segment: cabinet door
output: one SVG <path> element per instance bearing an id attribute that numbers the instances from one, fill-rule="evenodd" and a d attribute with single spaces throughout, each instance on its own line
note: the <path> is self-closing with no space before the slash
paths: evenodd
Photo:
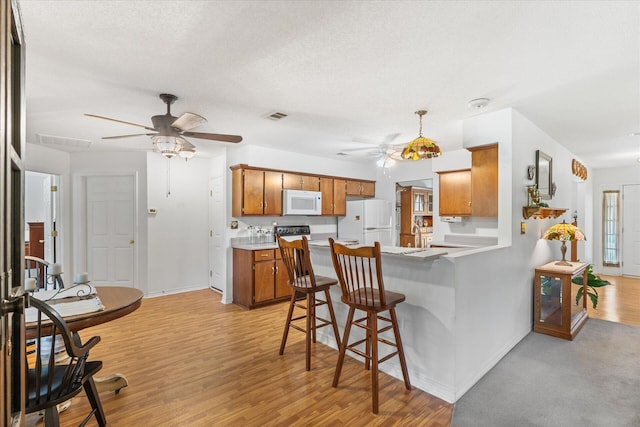
<path id="1" fill-rule="evenodd" d="M 361 181 L 347 180 L 346 183 L 346 195 L 351 196 L 360 196 L 361 194 Z"/>
<path id="2" fill-rule="evenodd" d="M 264 180 L 264 172 L 260 170 L 245 169 L 243 172 L 244 176 L 243 189 L 243 215 L 263 215 L 263 202 Z"/>
<path id="3" fill-rule="evenodd" d="M 337 179 L 333 178 L 333 215 L 340 216 L 346 216 L 346 181 L 342 179 Z"/>
<path id="4" fill-rule="evenodd" d="M 320 190 L 322 194 L 322 215 L 333 215 L 334 201 L 334 185 L 334 180 L 330 178 L 320 178 Z"/>
<path id="5" fill-rule="evenodd" d="M 254 303 L 272 300 L 274 299 L 274 288 L 275 266 L 275 262 L 272 260 L 269 261 L 259 262 L 254 263 Z"/>
<path id="6" fill-rule="evenodd" d="M 284 263 L 281 259 L 277 259 L 275 263 L 275 297 L 278 298 L 289 296 L 292 294 L 292 287 L 288 285 L 288 274 Z"/>
<path id="7" fill-rule="evenodd" d="M 361 185 L 361 195 L 365 197 L 374 197 L 375 195 L 375 184 L 372 182 L 362 182 Z"/>
<path id="8" fill-rule="evenodd" d="M 440 216 L 467 216 L 471 215 L 471 170 L 461 170 L 459 171 L 443 172 L 439 173 L 440 196 L 439 197 L 439 208 Z"/>
<path id="9" fill-rule="evenodd" d="M 302 178 L 301 184 L 301 188 L 302 190 L 313 191 L 320 191 L 319 177 L 317 176 L 307 176 L 303 175 Z"/>
<path id="10" fill-rule="evenodd" d="M 264 207 L 263 211 L 264 215 L 271 215 L 278 216 L 282 215 L 282 172 L 264 171 Z"/>
<path id="11" fill-rule="evenodd" d="M 302 190 L 302 175 L 295 174 L 291 173 L 282 173 L 282 189 L 289 189 Z"/>
<path id="12" fill-rule="evenodd" d="M 477 148 L 472 150 L 472 176 L 471 185 L 472 215 L 480 217 L 498 217 L 498 145 L 489 146 Z"/>
<path id="13" fill-rule="evenodd" d="M 347 180 L 346 185 L 346 196 L 352 196 L 373 197 L 375 194 L 375 184 L 371 182 L 367 182 L 354 180 Z"/>

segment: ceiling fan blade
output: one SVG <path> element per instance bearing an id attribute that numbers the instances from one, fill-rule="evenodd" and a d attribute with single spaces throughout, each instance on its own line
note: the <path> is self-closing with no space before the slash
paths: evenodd
<path id="1" fill-rule="evenodd" d="M 202 139 L 221 141 L 225 142 L 238 143 L 242 141 L 242 137 L 236 135 L 214 134 L 210 133 L 188 132 L 183 132 L 182 135 L 184 136 L 197 138 Z"/>
<path id="2" fill-rule="evenodd" d="M 171 125 L 173 127 L 181 130 L 182 131 L 187 131 L 207 122 L 207 119 L 199 115 L 194 113 L 186 112 L 174 121 Z"/>
<path id="3" fill-rule="evenodd" d="M 186 140 L 184 140 L 183 147 L 183 149 L 194 150 L 194 152 L 196 148 L 193 144 Z"/>
<path id="4" fill-rule="evenodd" d="M 134 126 L 141 127 L 148 130 L 156 131 L 156 129 L 147 126 L 134 123 L 117 119 L 110 118 L 102 116 L 92 114 L 84 113 L 85 116 L 97 118 L 111 121 L 130 125 Z"/>
<path id="5" fill-rule="evenodd" d="M 157 134 L 143 133 L 141 133 L 139 134 L 117 135 L 117 136 L 102 137 L 102 139 L 117 139 L 133 137 L 142 136 L 152 136 Z"/>

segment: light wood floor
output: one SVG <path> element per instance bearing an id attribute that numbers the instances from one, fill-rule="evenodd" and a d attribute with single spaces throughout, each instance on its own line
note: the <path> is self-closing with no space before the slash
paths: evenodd
<path id="1" fill-rule="evenodd" d="M 626 324 L 640 326 L 640 278 L 636 278 L 600 275 L 613 284 L 598 289 L 599 301 L 596 309 L 591 308 L 591 304 L 588 300 L 588 311 L 589 317 L 612 321 Z"/>
<path id="2" fill-rule="evenodd" d="M 371 414 L 370 378 L 362 363 L 346 358 L 339 388 L 331 388 L 338 352 L 320 343 L 314 345 L 311 372 L 305 372 L 303 332 L 292 330 L 283 357 L 278 352 L 287 304 L 281 304 L 249 311 L 219 302 L 221 296 L 209 290 L 145 299 L 140 309 L 125 317 L 103 325 L 82 331 L 83 340 L 98 334 L 102 339 L 90 356 L 103 361 L 102 375 L 117 372 L 126 373 L 130 384 L 117 395 L 112 392 L 100 393 L 109 427 L 127 426 L 316 426 L 449 426 L 453 406 L 417 389 L 406 391 L 403 382 L 385 374 L 380 374 L 380 411 L 378 415 Z M 61 426 L 77 426 L 89 407 L 85 396 L 73 398 L 72 406 L 61 414 Z M 93 417 L 88 426 L 97 425 Z"/>

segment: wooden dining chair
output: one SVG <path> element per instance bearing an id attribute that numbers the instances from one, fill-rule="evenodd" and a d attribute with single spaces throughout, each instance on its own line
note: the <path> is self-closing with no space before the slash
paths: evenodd
<path id="1" fill-rule="evenodd" d="M 375 242 L 374 246 L 349 248 L 336 242 L 330 238 L 330 249 L 334 268 L 340 284 L 342 295 L 342 302 L 349 306 L 348 316 L 333 382 L 333 388 L 338 386 L 346 351 L 349 350 L 365 359 L 365 369 L 371 369 L 372 403 L 372 412 L 377 414 L 379 405 L 378 398 L 379 393 L 378 374 L 379 364 L 397 355 L 399 360 L 406 389 L 411 390 L 410 383 L 395 310 L 395 306 L 405 300 L 405 295 L 385 290 L 382 275 L 382 268 L 379 242 Z M 349 343 L 349 339 L 352 325 L 365 330 L 365 338 Z M 380 342 L 395 350 L 380 358 L 378 344 Z M 380 334 L 389 330 L 393 330 L 394 342 Z M 365 317 L 354 320 L 355 310 L 366 312 Z M 390 317 L 385 317 L 379 314 L 388 311 Z M 356 348 L 364 343 L 364 351 Z M 377 326 L 379 321 L 384 322 L 382 327 Z"/>
<path id="2" fill-rule="evenodd" d="M 311 370 L 311 342 L 316 342 L 316 329 L 331 325 L 339 349 L 340 339 L 330 294 L 330 287 L 338 284 L 336 279 L 315 275 L 311 263 L 307 237 L 303 236 L 300 240 L 288 241 L 277 235 L 278 244 L 289 278 L 288 283 L 293 289 L 281 343 L 279 354 L 283 355 L 290 327 L 306 333 L 306 371 Z M 329 320 L 317 316 L 317 308 L 324 305 L 328 306 Z M 294 316 L 294 308 L 304 309 L 304 314 Z M 324 300 L 317 297 L 320 292 L 324 293 Z M 306 319 L 304 326 L 300 325 L 302 319 Z"/>
<path id="3" fill-rule="evenodd" d="M 33 348 L 33 354 L 27 354 L 26 385 L 27 392 L 25 413 L 44 412 L 44 427 L 59 427 L 58 405 L 69 400 L 84 390 L 92 409 L 81 424 L 82 427 L 94 414 L 99 427 L 106 426 L 106 420 L 93 377 L 102 367 L 102 361 L 88 361 L 89 352 L 100 340 L 100 336 L 94 336 L 83 345 L 78 334 L 70 331 L 64 319 L 47 303 L 32 297 L 28 304 L 36 310 L 35 318 L 37 335 L 33 340 L 27 340 L 28 349 Z M 61 340 L 64 344 L 64 350 L 62 355 L 56 350 Z"/>

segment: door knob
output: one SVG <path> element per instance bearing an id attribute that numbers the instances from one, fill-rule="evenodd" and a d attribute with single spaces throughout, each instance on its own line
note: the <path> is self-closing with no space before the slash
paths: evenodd
<path id="1" fill-rule="evenodd" d="M 131 241 L 130 239 L 130 244 L 134 244 L 135 242 L 136 241 L 132 239 Z"/>

